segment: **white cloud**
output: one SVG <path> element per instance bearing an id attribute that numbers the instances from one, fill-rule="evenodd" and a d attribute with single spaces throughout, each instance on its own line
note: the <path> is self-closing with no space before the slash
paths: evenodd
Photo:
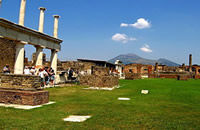
<path id="1" fill-rule="evenodd" d="M 120 27 L 128 27 L 129 25 L 125 23 L 121 23 Z"/>
<path id="2" fill-rule="evenodd" d="M 145 18 L 142 18 L 138 19 L 136 23 L 132 24 L 121 23 L 120 27 L 126 27 L 130 26 L 135 28 L 140 29 L 150 28 L 151 26 L 150 22 L 149 21 L 144 19 Z"/>
<path id="3" fill-rule="evenodd" d="M 149 46 L 150 45 L 145 44 L 142 48 L 140 48 L 141 51 L 146 52 L 152 52 L 152 51 Z"/>
<path id="4" fill-rule="evenodd" d="M 119 42 L 126 43 L 129 41 L 133 41 L 137 39 L 135 38 L 129 37 L 125 34 L 116 33 L 116 34 L 112 36 L 112 40 Z"/>

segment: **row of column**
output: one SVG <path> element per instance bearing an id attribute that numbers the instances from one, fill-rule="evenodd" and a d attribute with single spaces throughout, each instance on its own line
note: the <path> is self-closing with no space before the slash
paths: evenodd
<path id="1" fill-rule="evenodd" d="M 24 55 L 25 57 L 24 51 L 24 49 L 25 51 L 24 46 L 26 43 L 22 42 L 18 42 L 16 45 L 16 51 L 15 60 L 14 73 L 17 74 L 23 74 L 24 66 Z M 35 46 L 36 48 L 36 62 L 35 66 L 42 66 L 43 64 L 43 47 L 39 46 Z M 54 69 L 55 75 L 57 71 L 57 52 L 59 51 L 52 49 L 51 52 L 51 67 Z"/>

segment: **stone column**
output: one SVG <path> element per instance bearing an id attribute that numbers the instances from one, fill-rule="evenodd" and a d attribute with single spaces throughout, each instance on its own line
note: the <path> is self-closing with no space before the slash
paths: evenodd
<path id="1" fill-rule="evenodd" d="M 155 66 L 154 72 L 155 70 L 157 73 L 158 69 L 158 63 L 156 61 Z"/>
<path id="2" fill-rule="evenodd" d="M 36 48 L 36 53 L 35 57 L 36 63 L 35 61 L 35 66 L 42 66 L 43 64 L 43 48 L 40 46 L 35 46 Z"/>
<path id="3" fill-rule="evenodd" d="M 58 19 L 61 17 L 57 15 L 53 15 L 54 19 L 54 29 L 53 36 L 56 38 L 58 38 Z"/>
<path id="4" fill-rule="evenodd" d="M 192 72 L 192 54 L 190 54 L 189 57 L 189 72 Z"/>
<path id="5" fill-rule="evenodd" d="M 43 33 L 44 21 L 44 11 L 47 9 L 43 7 L 38 8 L 40 9 L 40 16 L 39 23 L 39 27 L 38 31 L 42 33 Z"/>
<path id="6" fill-rule="evenodd" d="M 16 43 L 16 49 L 15 60 L 14 73 L 17 74 L 23 74 L 24 66 L 24 49 L 25 51 L 24 47 L 25 43 L 19 42 L 20 43 Z"/>
<path id="7" fill-rule="evenodd" d="M 20 12 L 19 17 L 19 25 L 25 26 L 24 25 L 25 11 L 26 7 L 26 0 L 21 0 Z"/>
<path id="8" fill-rule="evenodd" d="M 55 74 L 57 73 L 57 52 L 59 51 L 55 50 L 51 50 L 51 66 L 54 70 Z"/>

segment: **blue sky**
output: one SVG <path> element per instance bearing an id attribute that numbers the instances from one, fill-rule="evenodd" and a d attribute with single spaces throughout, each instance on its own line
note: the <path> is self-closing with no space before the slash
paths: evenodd
<path id="1" fill-rule="evenodd" d="M 52 35 L 53 31 L 53 19 L 52 15 L 58 14 L 62 17 L 59 21 L 59 32 L 58 37 L 64 40 L 62 44 L 62 50 L 59 54 L 59 58 L 63 60 L 73 60 L 79 58 L 86 58 L 93 59 L 108 60 L 120 54 L 133 53 L 148 59 L 154 59 L 165 58 L 176 62 L 180 64 L 184 63 L 188 64 L 188 58 L 190 53 L 193 54 L 193 63 L 200 64 L 200 7 L 199 9 L 200 0 L 57 0 L 59 1 L 51 0 L 27 0 L 25 22 L 25 26 L 29 27 L 36 30 L 38 29 L 39 13 L 38 7 L 46 7 L 44 32 L 47 34 Z M 18 17 L 21 0 L 2 0 L 2 5 L 0 11 L 0 17 L 7 19 L 16 23 L 18 23 Z M 26 53 L 29 57 L 36 50 L 31 46 L 26 46 Z M 45 50 L 45 53 L 50 54 L 50 50 Z M 140 24 L 145 26 L 142 28 L 138 28 Z M 120 26 L 123 22 L 125 26 Z"/>

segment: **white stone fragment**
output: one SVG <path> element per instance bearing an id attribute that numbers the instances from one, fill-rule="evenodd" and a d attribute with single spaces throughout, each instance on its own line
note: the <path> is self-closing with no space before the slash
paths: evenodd
<path id="1" fill-rule="evenodd" d="M 147 90 L 141 90 L 141 93 L 144 94 L 148 94 L 150 92 Z"/>
<path id="2" fill-rule="evenodd" d="M 118 100 L 130 100 L 130 98 L 119 97 Z"/>
<path id="3" fill-rule="evenodd" d="M 109 88 L 105 88 L 104 86 L 104 88 L 98 87 L 90 87 L 88 88 L 84 88 L 82 89 L 91 90 L 106 90 L 111 91 L 115 89 L 116 87 Z"/>
<path id="4" fill-rule="evenodd" d="M 64 121 L 73 122 L 82 122 L 88 119 L 89 118 L 91 118 L 91 116 L 81 116 L 75 115 L 71 115 L 68 117 L 63 119 Z"/>
<path id="5" fill-rule="evenodd" d="M 3 107 L 10 107 L 18 109 L 23 109 L 28 110 L 41 107 L 44 105 L 48 105 L 56 103 L 54 102 L 48 102 L 48 103 L 41 105 L 32 106 L 28 105 L 24 105 L 12 104 L 8 104 L 0 103 L 0 106 Z"/>

